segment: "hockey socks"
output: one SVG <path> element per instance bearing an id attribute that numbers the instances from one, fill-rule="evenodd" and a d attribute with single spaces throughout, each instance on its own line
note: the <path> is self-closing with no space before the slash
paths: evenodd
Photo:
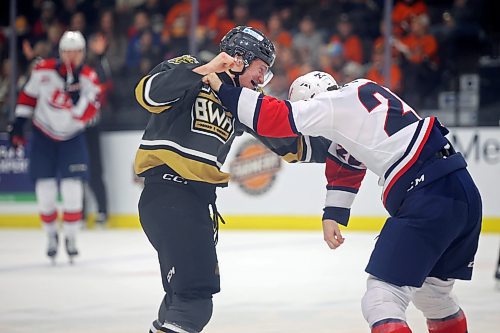
<path id="1" fill-rule="evenodd" d="M 459 312 L 445 318 L 439 319 L 427 319 L 427 325 L 430 333 L 467 333 L 467 325 L 466 318 L 462 310 L 457 311 Z"/>
<path id="2" fill-rule="evenodd" d="M 371 333 L 412 333 L 406 322 L 398 319 L 385 319 L 376 323 L 372 326 Z"/>

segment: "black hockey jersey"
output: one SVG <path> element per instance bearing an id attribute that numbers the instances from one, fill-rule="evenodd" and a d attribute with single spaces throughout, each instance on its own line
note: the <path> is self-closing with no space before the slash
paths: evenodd
<path id="1" fill-rule="evenodd" d="M 134 168 L 138 176 L 147 176 L 153 174 L 161 167 L 166 166 L 185 179 L 221 186 L 227 185 L 230 174 L 220 171 L 235 137 L 247 130 L 273 151 L 281 156 L 288 162 L 324 162 L 331 141 L 322 138 L 310 137 L 281 138 L 277 139 L 260 137 L 237 120 L 222 104 L 218 96 L 209 86 L 200 82 L 203 76 L 191 71 L 202 64 L 189 54 L 162 62 L 139 82 L 135 90 L 136 98 L 140 105 L 151 113 L 151 117 L 146 128 L 136 155 Z M 232 84 L 232 81 L 226 73 L 220 74 L 224 82 Z"/>

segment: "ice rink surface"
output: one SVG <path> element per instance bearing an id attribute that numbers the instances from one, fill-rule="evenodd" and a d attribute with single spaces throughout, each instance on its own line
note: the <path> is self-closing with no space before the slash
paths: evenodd
<path id="1" fill-rule="evenodd" d="M 79 238 L 80 255 L 74 265 L 69 265 L 65 254 L 61 252 L 54 267 L 45 256 L 46 237 L 42 230 L 14 230 L 2 229 L 0 233 L 0 333 L 7 333 L 95 333 L 146 333 L 163 296 L 156 254 L 140 230 L 83 230 Z M 364 269 L 375 241 L 376 233 L 345 232 L 346 241 L 340 249 L 332 251 L 323 243 L 321 232 L 242 232 L 221 230 L 218 249 L 222 291 L 214 297 L 214 313 L 211 321 L 204 331 L 208 333 L 300 333 L 358 333 L 369 332 L 361 313 L 360 300 L 364 292 L 366 276 Z M 482 235 L 472 282 L 457 281 L 455 290 L 467 315 L 470 333 L 500 333 L 500 292 L 493 277 L 500 243 L 500 234 Z M 415 333 L 426 332 L 424 319 L 412 305 L 408 311 L 408 322 Z"/>

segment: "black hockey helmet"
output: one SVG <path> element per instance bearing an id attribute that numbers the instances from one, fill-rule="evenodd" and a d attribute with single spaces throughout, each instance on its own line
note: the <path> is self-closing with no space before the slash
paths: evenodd
<path id="1" fill-rule="evenodd" d="M 249 66 L 251 62 L 257 58 L 263 60 L 270 68 L 274 63 L 276 54 L 274 45 L 263 33 L 256 29 L 246 26 L 239 26 L 230 30 L 222 39 L 220 43 L 220 51 L 228 54 L 232 56 L 238 55 L 242 57 L 244 62 L 245 67 Z"/>

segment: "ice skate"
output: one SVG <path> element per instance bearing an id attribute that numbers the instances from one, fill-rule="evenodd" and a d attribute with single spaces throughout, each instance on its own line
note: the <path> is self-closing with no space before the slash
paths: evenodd
<path id="1" fill-rule="evenodd" d="M 57 232 L 48 236 L 48 240 L 47 255 L 51 260 L 54 265 L 55 263 L 55 258 L 57 254 L 59 241 Z"/>
<path id="2" fill-rule="evenodd" d="M 95 223 L 96 228 L 100 229 L 104 229 L 106 227 L 107 221 L 107 214 L 101 212 L 96 214 Z"/>
<path id="3" fill-rule="evenodd" d="M 74 236 L 66 236 L 65 241 L 65 243 L 66 251 L 69 257 L 69 261 L 72 265 L 73 263 L 73 258 L 78 255 L 78 251 L 76 247 L 76 240 Z"/>

